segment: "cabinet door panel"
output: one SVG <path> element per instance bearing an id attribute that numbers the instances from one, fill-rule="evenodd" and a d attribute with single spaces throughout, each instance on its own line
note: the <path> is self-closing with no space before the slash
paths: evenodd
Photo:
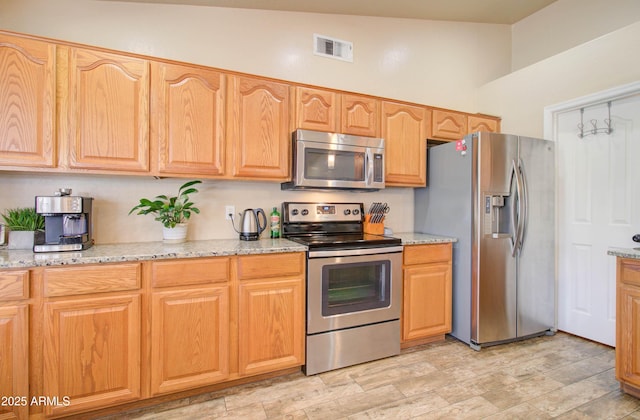
<path id="1" fill-rule="evenodd" d="M 640 388 L 640 288 L 636 287 L 619 284 L 617 291 L 618 299 L 616 357 L 616 375 L 618 379 L 638 388 Z"/>
<path id="2" fill-rule="evenodd" d="M 380 101 L 377 99 L 359 95 L 346 94 L 342 94 L 341 99 L 341 132 L 348 134 L 376 137 L 380 137 Z"/>
<path id="3" fill-rule="evenodd" d="M 403 341 L 417 339 L 451 332 L 451 264 L 430 264 L 404 268 L 403 311 L 402 334 Z"/>
<path id="4" fill-rule="evenodd" d="M 239 294 L 239 375 L 251 375 L 304 365 L 304 288 L 302 279 L 292 279 L 241 283 Z"/>
<path id="5" fill-rule="evenodd" d="M 382 123 L 382 136 L 385 140 L 385 158 L 386 176 L 385 181 L 386 185 L 403 186 L 426 186 L 426 141 L 429 133 L 430 111 L 425 108 L 390 102 L 382 102 L 382 109 L 383 118 Z"/>
<path id="6" fill-rule="evenodd" d="M 69 137 L 70 149 L 69 164 L 71 168 L 144 172 L 149 171 L 149 64 L 146 60 L 95 51 L 74 48 L 70 50 L 69 65 Z"/>
<path id="7" fill-rule="evenodd" d="M 433 110 L 432 138 L 437 139 L 456 140 L 460 139 L 466 135 L 468 131 L 467 128 L 467 118 L 465 114 L 441 110 Z"/>
<path id="8" fill-rule="evenodd" d="M 45 315 L 44 336 L 44 395 L 53 396 L 68 396 L 72 403 L 67 407 L 50 405 L 45 407 L 45 414 L 50 415 L 93 409 L 134 400 L 140 398 L 140 331 L 141 327 L 140 296 L 137 294 L 124 296 L 48 302 L 44 306 Z"/>
<path id="9" fill-rule="evenodd" d="M 480 131 L 487 132 L 499 132 L 499 121 L 495 119 L 484 118 L 475 116 L 468 116 L 468 126 L 467 133 L 471 133 Z"/>
<path id="10" fill-rule="evenodd" d="M 54 131 L 55 123 L 55 90 L 56 86 L 55 69 L 55 44 L 5 35 L 0 35 L 0 165 L 35 167 L 54 167 L 56 163 L 56 148 Z"/>
<path id="11" fill-rule="evenodd" d="M 16 306 L 0 307 L 0 397 L 29 397 L 29 384 L 28 379 L 29 375 L 28 360 L 28 308 L 26 304 Z M 24 405 L 20 404 L 10 405 L 0 405 L 0 419 L 26 419 L 28 415 L 28 400 Z"/>
<path id="12" fill-rule="evenodd" d="M 338 94 L 332 91 L 301 87 L 296 87 L 296 128 L 332 132 L 337 132 L 338 110 Z"/>
<path id="13" fill-rule="evenodd" d="M 225 286 L 203 288 L 181 291 L 172 291 L 154 292 L 152 299 L 152 348 L 151 371 L 152 393 L 157 394 L 178 391 L 223 381 L 229 376 L 229 287 Z"/>
<path id="14" fill-rule="evenodd" d="M 234 76 L 229 79 L 229 102 L 227 120 L 227 138 L 229 147 L 232 176 L 242 178 L 284 180 L 289 177 L 289 166 L 291 150 L 290 105 L 291 98 L 290 85 L 251 77 Z"/>
<path id="15" fill-rule="evenodd" d="M 158 140 L 158 164 L 160 173 L 170 173 L 204 175 L 222 175 L 224 171 L 224 111 L 225 79 L 222 73 L 207 69 L 159 63 L 153 63 L 152 75 L 152 105 L 155 110 L 152 121 Z"/>

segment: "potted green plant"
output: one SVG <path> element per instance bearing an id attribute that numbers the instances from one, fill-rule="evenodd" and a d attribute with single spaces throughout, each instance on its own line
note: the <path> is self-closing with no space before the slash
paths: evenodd
<path id="1" fill-rule="evenodd" d="M 199 214 L 200 211 L 190 199 L 189 195 L 199 192 L 192 186 L 202 182 L 199 180 L 194 180 L 186 183 L 181 186 L 178 191 L 178 195 L 170 197 L 163 195 L 156 196 L 154 200 L 142 198 L 139 203 L 129 211 L 129 215 L 135 212 L 139 215 L 154 214 L 156 220 L 162 223 L 163 227 L 163 241 L 170 243 L 178 243 L 186 241 L 187 229 L 187 222 L 193 213 Z"/>
<path id="2" fill-rule="evenodd" d="M 27 207 L 23 208 L 16 208 L 6 210 L 2 217 L 9 231 L 8 249 L 32 249 L 34 244 L 34 239 L 35 231 L 44 229 L 45 221 L 43 216 L 37 213 L 33 207 Z"/>

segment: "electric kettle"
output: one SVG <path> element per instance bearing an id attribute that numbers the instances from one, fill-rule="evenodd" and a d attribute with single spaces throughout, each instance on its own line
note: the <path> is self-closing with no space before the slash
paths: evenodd
<path id="1" fill-rule="evenodd" d="M 265 229 L 267 225 L 267 218 L 262 208 L 252 209 L 249 208 L 244 210 L 240 215 L 242 216 L 241 221 L 241 227 L 240 231 L 236 230 L 239 234 L 239 238 L 242 240 L 258 240 L 260 235 Z"/>

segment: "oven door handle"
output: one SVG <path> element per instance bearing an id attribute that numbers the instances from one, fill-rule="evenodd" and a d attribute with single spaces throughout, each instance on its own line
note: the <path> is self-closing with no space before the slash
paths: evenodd
<path id="1" fill-rule="evenodd" d="M 334 257 L 354 256 L 371 255 L 403 252 L 403 246 L 392 246 L 390 247 L 363 248 L 336 250 L 330 250 L 308 251 L 308 258 Z"/>

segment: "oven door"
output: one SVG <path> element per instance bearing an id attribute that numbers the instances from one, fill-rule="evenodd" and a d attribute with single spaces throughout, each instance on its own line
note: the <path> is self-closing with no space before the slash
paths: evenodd
<path id="1" fill-rule="evenodd" d="M 307 333 L 312 334 L 365 325 L 399 319 L 401 308 L 401 282 L 402 246 L 349 250 L 323 251 L 309 251 L 307 286 Z"/>

